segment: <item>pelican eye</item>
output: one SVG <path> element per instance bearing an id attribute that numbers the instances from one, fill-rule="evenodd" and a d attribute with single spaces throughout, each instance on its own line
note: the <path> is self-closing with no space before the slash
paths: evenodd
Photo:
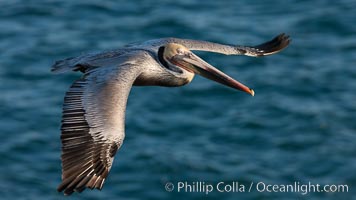
<path id="1" fill-rule="evenodd" d="M 184 55 L 185 53 L 185 51 L 181 48 L 177 48 L 177 53 L 180 55 Z"/>

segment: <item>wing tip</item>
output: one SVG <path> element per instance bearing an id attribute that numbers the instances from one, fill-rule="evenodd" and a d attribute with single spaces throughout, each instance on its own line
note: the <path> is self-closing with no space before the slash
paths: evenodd
<path id="1" fill-rule="evenodd" d="M 106 178 L 100 175 L 98 176 L 94 174 L 92 176 L 86 175 L 88 176 L 79 176 L 72 178 L 64 179 L 61 184 L 57 187 L 57 191 L 60 192 L 64 192 L 62 193 L 66 196 L 70 196 L 75 192 L 81 193 L 82 192 L 87 188 L 92 190 L 95 189 L 101 191 L 104 185 L 105 180 Z"/>
<path id="2" fill-rule="evenodd" d="M 285 48 L 289 45 L 291 41 L 290 36 L 284 33 L 282 33 L 278 35 L 271 40 L 266 42 L 259 45 L 254 46 L 250 47 L 246 47 L 243 49 L 241 50 L 244 50 L 244 55 L 250 56 L 257 57 L 265 56 L 277 53 Z"/>
<path id="3" fill-rule="evenodd" d="M 282 50 L 288 46 L 291 42 L 291 40 L 290 36 L 285 33 L 282 33 L 278 35 L 271 40 L 259 45 L 252 47 L 258 51 L 257 56 L 261 56 L 270 55 L 278 52 Z"/>
<path id="4" fill-rule="evenodd" d="M 57 60 L 51 67 L 51 72 L 56 73 L 58 74 L 63 73 L 70 71 L 78 71 L 84 72 L 86 68 L 87 67 L 79 63 L 79 62 L 81 58 L 80 56 L 78 57 L 72 57 L 61 60 Z"/>
<path id="5" fill-rule="evenodd" d="M 69 65 L 68 60 L 73 59 L 71 58 L 62 60 L 55 61 L 55 62 L 52 66 L 50 71 L 54 73 L 63 73 L 70 70 L 70 66 Z"/>

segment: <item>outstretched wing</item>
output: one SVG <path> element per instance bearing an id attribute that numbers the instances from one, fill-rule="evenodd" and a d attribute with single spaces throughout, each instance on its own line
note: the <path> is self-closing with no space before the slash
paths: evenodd
<path id="1" fill-rule="evenodd" d="M 139 69 L 132 56 L 121 56 L 117 58 L 113 58 L 97 61 L 97 64 L 103 64 L 104 66 L 88 68 L 84 76 L 80 79 L 74 82 L 65 96 L 63 108 L 62 124 L 61 128 L 62 154 L 62 182 L 58 187 L 58 191 L 69 195 L 75 192 L 81 192 L 86 188 L 95 189 L 101 189 L 113 163 L 114 156 L 124 140 L 124 124 L 126 103 L 132 85 L 135 79 L 138 75 Z"/>
<path id="2" fill-rule="evenodd" d="M 290 42 L 290 38 L 286 34 L 282 33 L 271 40 L 262 44 L 254 46 L 228 45 L 216 43 L 205 41 L 185 39 L 175 38 L 166 38 L 151 40 L 145 42 L 140 44 L 134 44 L 140 46 L 138 45 L 157 47 L 164 45 L 171 42 L 180 44 L 186 47 L 191 50 L 212 52 L 224 54 L 229 55 L 240 55 L 253 56 L 255 57 L 268 55 L 276 53 L 288 46 Z"/>
<path id="3" fill-rule="evenodd" d="M 62 182 L 58 187 L 58 191 L 69 195 L 75 191 L 81 192 L 83 190 L 87 187 L 92 189 L 95 188 L 101 189 L 111 167 L 115 153 L 121 145 L 124 138 L 124 133 L 119 133 L 122 136 L 117 138 L 107 136 L 108 133 L 102 128 L 96 132 L 97 131 L 91 131 L 91 127 L 96 128 L 95 124 L 89 124 L 87 117 L 99 115 L 94 111 L 89 110 L 84 104 L 83 99 L 86 95 L 86 88 L 89 81 L 85 79 L 81 79 L 74 82 L 69 91 L 66 93 L 63 110 L 62 125 L 61 129 L 62 153 Z"/>

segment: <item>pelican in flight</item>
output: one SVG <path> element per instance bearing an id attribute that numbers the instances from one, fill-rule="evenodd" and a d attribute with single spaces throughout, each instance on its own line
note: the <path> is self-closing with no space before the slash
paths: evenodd
<path id="1" fill-rule="evenodd" d="M 61 156 L 62 164 L 62 181 L 57 190 L 67 195 L 77 192 L 81 192 L 87 188 L 101 190 L 111 168 L 115 154 L 122 144 L 125 136 L 125 113 L 127 100 L 132 86 L 162 86 L 173 87 L 182 86 L 191 82 L 195 74 L 199 75 L 235 89 L 254 95 L 254 91 L 248 87 L 230 77 L 195 55 L 192 51 L 205 51 L 230 55 L 242 55 L 258 57 L 276 53 L 287 47 L 290 42 L 289 36 L 281 34 L 268 42 L 255 46 L 226 45 L 204 41 L 173 38 L 166 38 L 150 40 L 142 43 L 131 44 L 119 49 L 93 54 L 87 54 L 58 61 L 52 66 L 51 71 L 57 73 L 72 71 L 82 71 L 83 76 L 74 82 L 65 95 L 62 116 L 61 132 L 62 152 Z"/>

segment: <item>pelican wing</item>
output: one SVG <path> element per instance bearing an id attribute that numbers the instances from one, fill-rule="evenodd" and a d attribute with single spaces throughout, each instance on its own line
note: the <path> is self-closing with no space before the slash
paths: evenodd
<path id="1" fill-rule="evenodd" d="M 64 101 L 61 131 L 62 151 L 62 182 L 58 187 L 58 191 L 63 192 L 68 195 L 75 191 L 80 192 L 86 188 L 95 189 L 101 189 L 112 165 L 115 154 L 122 144 L 124 139 L 124 124 L 126 104 L 130 89 L 134 81 L 138 74 L 138 67 L 130 56 L 119 56 L 119 57 L 100 60 L 96 60 L 96 64 L 101 67 L 89 67 L 83 77 L 73 83 L 66 95 Z"/>
<path id="2" fill-rule="evenodd" d="M 227 45 L 205 41 L 193 40 L 187 39 L 171 38 L 167 38 L 152 40 L 143 43 L 141 44 L 145 46 L 150 45 L 155 47 L 164 45 L 171 42 L 177 43 L 182 45 L 186 47 L 191 50 L 201 51 L 205 51 L 224 54 L 227 55 L 240 55 L 253 56 L 255 57 L 268 55 L 276 53 L 280 51 L 289 45 L 290 41 L 289 36 L 283 33 L 277 36 L 271 40 L 262 44 L 254 46 Z"/>

